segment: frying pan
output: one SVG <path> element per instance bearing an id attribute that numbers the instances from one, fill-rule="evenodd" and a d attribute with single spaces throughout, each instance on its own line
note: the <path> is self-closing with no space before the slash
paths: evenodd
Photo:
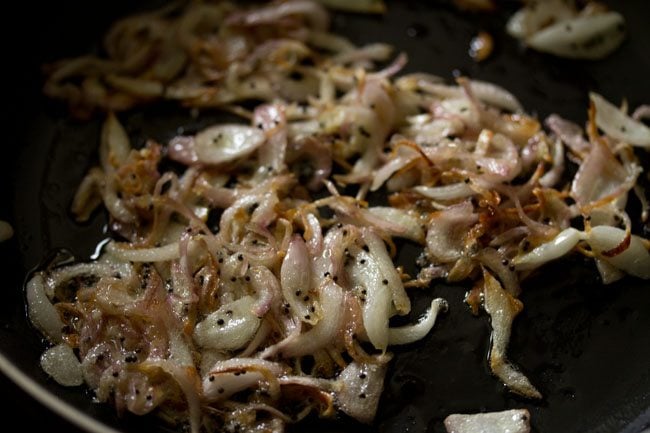
<path id="1" fill-rule="evenodd" d="M 546 397 L 538 404 L 514 397 L 489 373 L 486 360 L 490 327 L 486 316 L 472 317 L 463 303 L 464 287 L 436 283 L 430 290 L 415 293 L 413 316 L 423 311 L 433 295 L 447 298 L 451 308 L 425 340 L 395 351 L 375 424 L 363 427 L 342 418 L 334 421 L 311 420 L 290 431 L 351 432 L 443 432 L 442 419 L 450 413 L 488 411 L 525 406 L 530 411 L 534 432 L 638 433 L 650 424 L 650 283 L 630 278 L 602 287 L 592 263 L 575 257 L 548 266 L 524 284 L 522 299 L 526 308 L 515 323 L 509 354 Z M 13 239 L 0 245 L 3 299 L 0 305 L 0 368 L 32 395 L 70 417 L 72 412 L 77 425 L 96 418 L 107 429 L 143 433 L 166 430 L 154 419 L 127 416 L 119 420 L 111 407 L 92 403 L 88 390 L 60 387 L 47 378 L 37 363 L 45 344 L 26 321 L 22 287 L 26 274 L 53 250 L 64 247 L 81 260 L 88 257 L 104 235 L 105 216 L 98 212 L 88 224 L 73 223 L 67 210 L 76 187 L 87 169 L 95 162 L 100 119 L 82 122 L 69 118 L 64 107 L 41 96 L 41 64 L 60 58 L 98 50 L 100 37 L 112 21 L 138 8 L 158 6 L 154 0 L 135 4 L 127 0 L 89 2 L 74 0 L 65 2 L 18 2 L 6 17 L 3 69 L 10 74 L 3 104 L 7 110 L 0 185 L 1 203 L 0 218 L 10 220 L 16 231 Z M 498 12 L 488 15 L 460 14 L 445 2 L 392 2 L 387 15 L 378 17 L 336 14 L 333 26 L 357 43 L 386 41 L 409 54 L 408 71 L 425 71 L 451 79 L 454 73 L 501 84 L 518 96 L 528 111 L 542 119 L 553 111 L 582 124 L 586 118 L 587 92 L 593 89 L 616 103 L 626 96 L 631 106 L 650 102 L 649 3 L 645 0 L 610 3 L 626 17 L 628 38 L 607 60 L 592 62 L 564 60 L 525 50 L 503 33 L 504 23 L 517 4 L 503 1 Z M 165 142 L 181 124 L 189 131 L 223 119 L 219 112 L 204 111 L 197 121 L 185 110 L 166 103 L 125 113 L 121 117 L 137 145 L 150 136 Z M 18 419 L 22 429 L 38 431 L 78 431 L 2 378 L 3 416 Z M 470 39 L 480 28 L 493 34 L 497 49 L 487 61 L 475 64 L 467 55 Z M 397 259 L 412 271 L 416 250 L 404 244 Z M 648 226 L 639 228 L 648 236 Z"/>

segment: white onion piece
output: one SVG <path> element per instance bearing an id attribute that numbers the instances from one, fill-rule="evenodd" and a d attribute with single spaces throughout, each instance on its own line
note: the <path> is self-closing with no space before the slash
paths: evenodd
<path id="1" fill-rule="evenodd" d="M 452 206 L 443 211 L 437 212 L 433 214 L 429 225 L 426 238 L 427 250 L 433 260 L 437 263 L 448 263 L 453 262 L 460 258 L 464 250 L 465 238 L 470 229 L 478 220 L 478 215 L 473 212 L 474 209 L 471 203 L 465 202 L 460 204 Z"/>
<path id="2" fill-rule="evenodd" d="M 550 130 L 554 133 L 576 154 L 581 156 L 587 153 L 592 145 L 584 138 L 582 128 L 576 124 L 563 118 L 556 114 L 552 114 L 544 121 Z"/>
<path id="3" fill-rule="evenodd" d="M 421 156 L 412 148 L 402 146 L 397 149 L 397 156 L 393 156 L 389 161 L 380 168 L 374 172 L 373 180 L 371 186 L 371 191 L 376 191 L 394 174 L 411 162 Z"/>
<path id="4" fill-rule="evenodd" d="M 89 263 L 79 263 L 72 265 L 65 266 L 57 268 L 50 272 L 46 282 L 46 293 L 49 298 L 53 297 L 56 287 L 61 284 L 74 278 L 83 276 L 112 277 L 117 275 L 126 282 L 131 280 L 135 275 L 132 266 L 128 263 L 91 262 Z"/>
<path id="5" fill-rule="evenodd" d="M 9 239 L 13 236 L 14 232 L 13 228 L 12 227 L 7 221 L 1 220 L 0 221 L 0 242 L 3 242 Z"/>
<path id="6" fill-rule="evenodd" d="M 280 283 L 271 270 L 263 266 L 254 266 L 249 270 L 251 281 L 251 287 L 257 295 L 256 302 L 253 307 L 253 313 L 261 318 L 270 310 L 279 306 L 281 295 Z"/>
<path id="7" fill-rule="evenodd" d="M 460 182 L 458 183 L 433 187 L 429 187 L 421 185 L 414 187 L 413 190 L 428 198 L 438 201 L 456 200 L 469 197 L 475 195 L 476 193 L 471 187 L 470 185 L 464 182 Z"/>
<path id="8" fill-rule="evenodd" d="M 624 230 L 618 228 L 607 226 L 597 226 L 592 228 L 589 233 L 587 241 L 594 251 L 600 254 L 601 258 L 617 268 L 622 270 L 631 275 L 645 279 L 650 279 L 650 254 L 644 245 L 642 238 L 632 234 L 629 247 L 613 257 L 604 256 L 600 253 L 616 248 L 624 239 L 626 234 Z"/>
<path id="9" fill-rule="evenodd" d="M 422 226 L 417 217 L 410 214 L 405 210 L 392 207 L 374 206 L 376 207 L 369 207 L 368 211 L 374 215 L 397 226 L 400 226 L 402 230 L 400 230 L 398 236 L 420 243 L 424 242 L 425 235 Z"/>
<path id="10" fill-rule="evenodd" d="M 349 274 L 352 286 L 366 291 L 365 297 L 366 301 L 362 303 L 362 313 L 363 323 L 369 340 L 377 350 L 385 351 L 388 345 L 388 328 L 392 302 L 392 296 L 391 291 L 388 285 L 384 284 L 381 269 L 374 256 L 369 254 L 364 251 L 361 251 L 356 255 L 354 264 L 349 269 Z"/>
<path id="11" fill-rule="evenodd" d="M 201 388 L 200 379 L 195 368 L 178 365 L 168 360 L 153 360 L 149 359 L 141 363 L 141 368 L 145 371 L 150 368 L 155 367 L 162 369 L 167 374 L 176 382 L 186 398 L 189 414 L 190 433 L 200 433 L 201 409 L 202 402 L 199 393 Z"/>
<path id="12" fill-rule="evenodd" d="M 351 362 L 339 375 L 336 380 L 336 400 L 340 409 L 348 415 L 363 423 L 370 423 L 374 418 L 382 391 L 386 369 L 386 364 L 375 364 Z"/>
<path id="13" fill-rule="evenodd" d="M 295 234 L 289 245 L 288 251 L 283 260 L 280 272 L 281 286 L 284 299 L 288 303 L 294 314 L 307 323 L 314 324 L 319 321 L 320 315 L 310 311 L 311 304 L 303 299 L 310 294 L 311 270 L 310 258 L 307 247 L 301 236 Z"/>
<path id="14" fill-rule="evenodd" d="M 571 184 L 571 195 L 580 206 L 584 206 L 608 196 L 618 193 L 624 200 L 627 196 L 626 192 L 633 186 L 637 174 L 628 168 L 624 167 L 612 152 L 610 147 L 599 141 L 594 143 L 578 169 Z"/>
<path id="15" fill-rule="evenodd" d="M 43 277 L 40 273 L 36 273 L 27 283 L 26 288 L 26 294 L 29 317 L 33 325 L 37 328 L 49 339 L 54 342 L 60 342 L 62 339 L 62 330 L 64 325 L 58 312 L 46 295 Z"/>
<path id="16" fill-rule="evenodd" d="M 596 110 L 596 115 L 595 119 L 596 125 L 608 135 L 613 138 L 633 145 L 646 148 L 650 148 L 650 128 L 639 121 L 635 120 L 629 116 L 623 111 L 612 104 L 600 95 L 594 92 L 590 92 L 590 98 L 594 105 Z"/>
<path id="17" fill-rule="evenodd" d="M 447 310 L 448 306 L 447 302 L 441 298 L 436 298 L 431 303 L 430 307 L 425 313 L 415 324 L 400 327 L 390 328 L 388 332 L 389 345 L 398 345 L 409 344 L 420 340 L 426 336 L 431 330 L 435 324 L 438 314 Z"/>
<path id="18" fill-rule="evenodd" d="M 397 271 L 393 262 L 388 254 L 384 241 L 370 228 L 364 228 L 361 233 L 363 240 L 369 249 L 370 254 L 374 257 L 383 278 L 382 284 L 386 281 L 391 293 L 393 304 L 398 314 L 403 315 L 408 314 L 411 308 L 410 300 L 405 290 L 400 276 Z"/>
<path id="19" fill-rule="evenodd" d="M 552 260 L 562 257 L 572 250 L 579 241 L 586 238 L 584 233 L 574 228 L 567 228 L 558 234 L 552 241 L 542 244 L 531 251 L 523 255 L 515 257 L 512 261 L 518 271 L 534 269 Z"/>
<path id="20" fill-rule="evenodd" d="M 522 112 L 523 108 L 517 98 L 511 93 L 505 89 L 493 83 L 476 80 L 470 80 L 470 88 L 475 97 L 487 104 L 513 112 Z"/>
<path id="21" fill-rule="evenodd" d="M 278 344 L 277 348 L 283 357 L 292 357 L 310 354 L 330 345 L 339 333 L 342 327 L 345 316 L 343 289 L 337 284 L 331 280 L 327 280 L 320 290 L 319 297 L 321 300 L 322 318 L 311 329 L 306 332 L 302 333 L 295 338 L 287 339 Z"/>
<path id="22" fill-rule="evenodd" d="M 448 433 L 530 433 L 530 416 L 528 410 L 524 409 L 505 410 L 507 411 L 485 413 L 469 414 L 453 414 L 448 416 L 444 421 L 445 427 Z"/>
<path id="23" fill-rule="evenodd" d="M 285 369 L 280 365 L 276 363 L 260 359 L 248 358 L 233 358 L 225 360 L 221 360 L 214 363 L 205 376 L 202 381 L 203 395 L 209 402 L 219 401 L 227 399 L 235 393 L 251 387 L 257 386 L 266 379 L 264 375 L 257 371 L 263 371 L 267 374 L 278 376 L 285 373 Z"/>
<path id="24" fill-rule="evenodd" d="M 512 322 L 516 316 L 523 308 L 522 303 L 504 290 L 499 282 L 488 272 L 484 270 L 484 309 L 490 315 L 492 328 L 491 345 L 489 359 L 491 371 L 512 391 L 526 397 L 538 399 L 543 397 L 538 391 L 522 373 L 507 359 L 506 352 L 511 333 Z"/>
<path id="25" fill-rule="evenodd" d="M 524 7 L 515 13 L 509 20 L 506 26 L 507 33 L 518 39 L 523 39 L 538 31 L 550 23 L 569 19 L 575 16 L 576 11 L 569 3 L 563 0 L 546 0 L 542 2 L 530 2 L 528 6 Z"/>
<path id="26" fill-rule="evenodd" d="M 101 165 L 105 173 L 111 173 L 116 168 L 126 161 L 131 149 L 129 138 L 124 128 L 113 113 L 109 113 L 102 127 L 99 151 Z"/>
<path id="27" fill-rule="evenodd" d="M 614 11 L 595 15 L 581 16 L 568 20 L 558 22 L 532 35 L 526 40 L 526 44 L 539 51 L 569 58 L 588 59 L 599 59 L 608 55 L 620 45 L 624 38 L 624 33 L 621 29 L 624 24 L 624 20 L 622 16 Z"/>
<path id="28" fill-rule="evenodd" d="M 501 87 L 495 84 L 483 81 L 475 80 L 470 80 L 469 84 L 472 94 L 481 101 L 493 106 L 515 112 L 524 111 L 521 105 L 513 94 Z M 462 110 L 463 107 L 467 109 L 468 101 L 464 98 L 465 94 L 460 86 L 455 86 L 429 82 L 421 80 L 417 84 L 425 91 L 455 101 L 453 105 L 457 106 L 461 110 L 451 110 L 460 115 L 468 110 Z"/>
<path id="29" fill-rule="evenodd" d="M 43 370 L 55 380 L 59 384 L 65 386 L 79 386 L 83 384 L 83 377 L 81 365 L 71 347 L 64 343 L 61 343 L 46 350 L 42 355 L 40 360 L 40 364 Z"/>
<path id="30" fill-rule="evenodd" d="M 261 130 L 249 126 L 232 124 L 230 125 L 218 125 L 203 130 L 196 135 L 194 141 L 194 150 L 199 161 L 206 164 L 220 164 L 232 161 L 250 154 L 263 144 L 265 140 L 265 135 Z"/>
<path id="31" fill-rule="evenodd" d="M 111 241 L 107 244 L 106 249 L 108 252 L 118 259 L 123 261 L 140 262 L 154 262 L 175 260 L 179 258 L 180 254 L 178 242 L 175 242 L 161 247 L 132 249 L 123 247 L 120 243 Z"/>
<path id="32" fill-rule="evenodd" d="M 260 320 L 252 311 L 255 304 L 255 299 L 249 296 L 245 296 L 235 301 L 224 305 L 209 315 L 202 321 L 197 324 L 194 330 L 194 339 L 200 346 L 214 349 L 227 350 L 234 350 L 239 349 L 246 345 L 254 336 L 260 324 Z"/>

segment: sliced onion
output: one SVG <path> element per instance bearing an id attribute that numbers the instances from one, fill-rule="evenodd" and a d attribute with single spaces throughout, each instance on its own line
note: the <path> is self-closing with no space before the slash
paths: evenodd
<path id="1" fill-rule="evenodd" d="M 221 360 L 214 363 L 202 380 L 203 396 L 211 402 L 218 401 L 227 399 L 235 393 L 251 387 L 257 386 L 266 379 L 264 377 L 276 377 L 286 373 L 286 369 L 277 363 L 260 359 L 250 358 L 232 358 L 225 360 Z"/>
<path id="2" fill-rule="evenodd" d="M 560 117 L 556 114 L 552 114 L 544 121 L 550 130 L 554 133 L 577 155 L 582 156 L 588 152 L 591 146 L 589 142 L 584 138 L 582 128 L 576 124 Z"/>
<path id="3" fill-rule="evenodd" d="M 530 3 L 525 7 L 516 12 L 509 20 L 506 26 L 507 33 L 518 39 L 524 39 L 537 32 L 550 23 L 564 21 L 573 17 L 576 12 L 572 6 L 567 2 L 563 0 L 547 0 L 537 3 Z"/>
<path id="4" fill-rule="evenodd" d="M 386 369 L 386 364 L 375 364 L 351 362 L 340 374 L 337 378 L 336 383 L 336 401 L 340 409 L 348 415 L 357 420 L 364 423 L 370 423 L 374 419 L 383 387 L 384 380 Z"/>
<path id="5" fill-rule="evenodd" d="M 430 307 L 423 316 L 418 319 L 417 323 L 400 327 L 390 328 L 388 332 L 389 345 L 400 345 L 409 344 L 420 340 L 426 336 L 431 330 L 435 324 L 438 314 L 447 310 L 448 306 L 447 302 L 441 298 L 436 298 L 431 303 Z"/>
<path id="6" fill-rule="evenodd" d="M 377 350 L 386 351 L 388 344 L 388 328 L 392 302 L 392 296 L 391 291 L 387 284 L 384 284 L 380 266 L 375 257 L 362 250 L 356 254 L 355 263 L 349 267 L 350 282 L 353 286 L 366 291 L 365 300 L 362 304 L 362 310 L 363 324 L 369 340 Z"/>
<path id="7" fill-rule="evenodd" d="M 622 243 L 626 236 L 626 232 L 618 228 L 607 226 L 597 226 L 592 228 L 588 235 L 587 241 L 596 253 L 601 254 L 600 258 L 631 275 L 645 279 L 650 279 L 650 253 L 644 245 L 643 239 L 635 235 L 631 235 L 630 243 L 628 247 L 618 254 L 611 257 L 602 255 L 601 252 L 611 250 L 617 247 Z"/>
<path id="8" fill-rule="evenodd" d="M 465 245 L 465 239 L 470 229 L 478 220 L 478 215 L 474 213 L 472 203 L 465 202 L 460 204 L 452 206 L 445 210 L 433 214 L 428 228 L 426 240 L 427 246 L 427 250 L 430 255 L 432 260 L 438 263 L 449 263 L 458 260 L 462 255 Z"/>
<path id="9" fill-rule="evenodd" d="M 310 308 L 312 303 L 304 301 L 304 297 L 310 295 L 311 281 L 311 269 L 310 258 L 307 247 L 301 236 L 295 234 L 289 245 L 289 248 L 282 263 L 281 270 L 281 285 L 283 296 L 296 316 L 308 323 L 315 324 L 320 318 L 320 314 L 310 312 Z"/>
<path id="10" fill-rule="evenodd" d="M 202 163 L 215 165 L 232 161 L 245 156 L 251 153 L 261 146 L 265 140 L 265 134 L 257 128 L 241 125 L 232 124 L 230 125 L 219 125 L 208 128 L 198 133 L 194 139 L 194 147 L 198 160 Z"/>
<path id="11" fill-rule="evenodd" d="M 567 228 L 558 234 L 552 241 L 542 244 L 531 251 L 523 255 L 515 257 L 512 261 L 518 271 L 534 269 L 552 260 L 562 257 L 571 251 L 580 240 L 584 240 L 586 237 L 584 233 L 574 228 Z"/>
<path id="12" fill-rule="evenodd" d="M 37 273 L 27 282 L 26 289 L 26 293 L 28 312 L 32 324 L 44 334 L 49 339 L 54 342 L 60 342 L 62 339 L 62 330 L 64 325 L 58 312 L 46 295 L 45 284 L 42 274 Z"/>
<path id="13" fill-rule="evenodd" d="M 280 302 L 281 294 L 280 284 L 274 274 L 267 268 L 263 266 L 253 266 L 250 270 L 251 286 L 257 295 L 257 299 L 252 311 L 256 316 L 261 318 L 273 307 L 277 308 Z"/>
<path id="14" fill-rule="evenodd" d="M 224 305 L 197 324 L 194 330 L 194 339 L 200 346 L 214 349 L 225 350 L 235 350 L 244 347 L 254 336 L 260 324 L 260 320 L 252 311 L 255 304 L 255 299 L 250 296 L 245 296 L 235 301 Z"/>
<path id="15" fill-rule="evenodd" d="M 44 371 L 54 379 L 59 384 L 65 386 L 79 386 L 83 384 L 83 377 L 81 365 L 71 347 L 64 343 L 61 343 L 46 350 L 42 355 L 40 360 L 40 364 Z"/>
<path id="16" fill-rule="evenodd" d="M 369 207 L 368 211 L 372 214 L 401 228 L 397 233 L 394 232 L 390 233 L 418 243 L 423 243 L 425 236 L 422 226 L 418 218 L 410 214 L 407 210 L 392 207 L 377 206 L 373 207 Z"/>
<path id="17" fill-rule="evenodd" d="M 122 244 L 115 242 L 109 242 L 106 247 L 107 251 L 115 257 L 122 261 L 141 262 L 153 262 L 174 260 L 179 258 L 180 254 L 178 242 L 175 242 L 161 247 L 147 248 L 139 248 L 135 249 L 129 248 Z"/>
<path id="18" fill-rule="evenodd" d="M 332 344 L 342 328 L 345 315 L 344 304 L 344 294 L 342 288 L 332 280 L 328 280 L 320 290 L 319 297 L 321 299 L 322 317 L 311 329 L 306 332 L 302 333 L 295 338 L 285 340 L 278 344 L 279 353 L 285 357 L 301 356 L 313 353 Z"/>
<path id="19" fill-rule="evenodd" d="M 613 138 L 633 145 L 650 149 L 650 128 L 639 121 L 632 118 L 609 102 L 600 95 L 594 92 L 590 92 L 590 98 L 594 105 L 596 110 L 596 125 L 608 135 Z"/>
<path id="20" fill-rule="evenodd" d="M 126 161 L 131 149 L 129 138 L 124 128 L 113 113 L 109 113 L 103 125 L 100 143 L 100 162 L 105 173 L 110 173 Z"/>
<path id="21" fill-rule="evenodd" d="M 362 231 L 362 238 L 376 262 L 383 278 L 382 285 L 385 281 L 390 289 L 393 304 L 398 314 L 402 315 L 409 314 L 411 307 L 410 300 L 405 290 L 400 276 L 397 271 L 393 262 L 388 254 L 384 241 L 370 228 L 364 228 Z"/>
<path id="22" fill-rule="evenodd" d="M 458 183 L 433 187 L 418 185 L 412 189 L 422 195 L 433 200 L 439 201 L 456 200 L 463 199 L 475 195 L 476 193 L 469 184 L 462 182 Z"/>
<path id="23" fill-rule="evenodd" d="M 527 409 L 512 409 L 507 411 L 471 414 L 453 414 L 445 418 L 444 422 L 447 433 L 530 433 L 530 415 Z"/>
<path id="24" fill-rule="evenodd" d="M 523 308 L 523 304 L 504 290 L 499 282 L 488 272 L 484 270 L 484 309 L 490 315 L 492 331 L 491 345 L 489 359 L 491 371 L 512 391 L 526 397 L 538 399 L 543 397 L 538 391 L 523 374 L 507 359 L 506 352 L 511 333 L 512 322 L 516 316 Z"/>
<path id="25" fill-rule="evenodd" d="M 624 20 L 622 16 L 614 11 L 601 14 L 582 16 L 567 20 L 558 22 L 530 36 L 526 41 L 527 45 L 537 50 L 569 58 L 592 59 L 599 59 L 605 57 L 617 48 L 622 42 L 624 38 Z"/>
<path id="26" fill-rule="evenodd" d="M 264 7 L 258 8 L 247 13 L 234 15 L 228 18 L 229 24 L 236 24 L 248 26 L 257 26 L 276 22 L 287 16 L 296 15 L 303 16 L 310 22 L 310 28 L 321 31 L 325 30 L 329 24 L 329 16 L 326 10 L 321 6 L 313 1 L 301 0 L 291 0 L 281 3 L 275 3 Z"/>

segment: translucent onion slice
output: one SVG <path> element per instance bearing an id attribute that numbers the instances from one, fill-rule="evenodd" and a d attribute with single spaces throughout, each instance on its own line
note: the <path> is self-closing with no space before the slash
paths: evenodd
<path id="1" fill-rule="evenodd" d="M 83 377 L 81 365 L 71 347 L 64 343 L 61 343 L 46 350 L 42 355 L 40 361 L 41 366 L 45 372 L 53 378 L 59 384 L 65 386 L 80 386 L 83 382 Z"/>
<path id="2" fill-rule="evenodd" d="M 445 427 L 448 433 L 530 433 L 530 416 L 528 410 L 524 409 L 505 410 L 507 411 L 485 413 L 469 414 L 453 414 L 448 416 L 444 421 Z"/>
<path id="3" fill-rule="evenodd" d="M 518 271 L 534 269 L 550 261 L 561 257 L 571 251 L 579 241 L 586 238 L 584 233 L 574 228 L 567 228 L 561 232 L 551 241 L 543 244 L 537 247 L 528 253 L 514 258 L 512 262 Z"/>
<path id="4" fill-rule="evenodd" d="M 311 267 L 310 258 L 307 247 L 301 236 L 295 234 L 291 241 L 287 252 L 282 263 L 280 272 L 281 286 L 284 299 L 289 305 L 295 315 L 306 322 L 312 324 L 316 324 L 322 315 L 310 311 L 313 302 L 304 301 L 305 296 L 309 296 L 310 291 L 311 273 Z"/>
<path id="5" fill-rule="evenodd" d="M 33 325 L 37 328 L 49 339 L 54 342 L 60 342 L 62 338 L 62 330 L 64 325 L 58 312 L 46 295 L 44 279 L 42 275 L 39 273 L 33 276 L 27 283 L 26 288 L 26 294 L 28 309 L 28 315 Z"/>
<path id="6" fill-rule="evenodd" d="M 371 214 L 395 225 L 400 227 L 400 228 L 395 235 L 420 243 L 424 242 L 425 235 L 422 226 L 417 217 L 405 210 L 391 207 L 376 206 L 374 207 L 369 207 L 368 210 Z"/>
<path id="7" fill-rule="evenodd" d="M 319 297 L 321 299 L 322 317 L 311 329 L 306 332 L 302 333 L 295 338 L 283 340 L 277 347 L 283 357 L 290 357 L 301 356 L 313 353 L 323 348 L 330 346 L 341 330 L 344 323 L 345 314 L 343 289 L 337 284 L 331 280 L 327 280 L 320 290 Z"/>
<path id="8" fill-rule="evenodd" d="M 590 99 L 594 104 L 596 111 L 596 125 L 608 135 L 613 138 L 640 147 L 650 148 L 650 128 L 645 125 L 641 122 L 633 119 L 623 111 L 612 104 L 600 95 L 594 92 L 590 92 Z"/>
<path id="9" fill-rule="evenodd" d="M 335 393 L 339 408 L 348 415 L 364 423 L 370 423 L 374 419 L 381 394 L 386 370 L 386 364 L 375 364 L 351 362 L 341 373 L 338 377 L 336 386 L 339 390 Z"/>
<path id="10" fill-rule="evenodd" d="M 358 288 L 362 291 L 365 290 L 365 301 L 362 302 L 362 312 L 363 322 L 368 338 L 375 348 L 379 350 L 386 351 L 388 344 L 388 327 L 392 303 L 392 296 L 391 291 L 388 285 L 383 283 L 383 278 L 380 266 L 375 257 L 362 250 L 355 256 L 355 262 L 349 269 L 349 274 L 352 285 Z"/>
<path id="11" fill-rule="evenodd" d="M 157 262 L 174 260 L 179 258 L 180 254 L 178 242 L 175 242 L 161 247 L 145 248 L 130 248 L 123 244 L 111 241 L 107 244 L 106 248 L 108 252 L 118 259 L 123 261 L 140 262 Z"/>
<path id="12" fill-rule="evenodd" d="M 420 340 L 426 336 L 431 330 L 435 324 L 438 314 L 447 310 L 448 306 L 447 302 L 441 298 L 436 298 L 431 303 L 430 307 L 420 319 L 415 324 L 392 328 L 388 330 L 389 345 L 398 345 L 409 344 Z"/>
<path id="13" fill-rule="evenodd" d="M 391 291 L 392 301 L 395 308 L 399 314 L 404 315 L 410 313 L 411 305 L 410 300 L 404 288 L 401 278 L 396 269 L 394 264 L 389 255 L 384 242 L 372 229 L 364 228 L 362 231 L 362 237 L 368 248 L 370 253 L 374 258 L 379 268 L 382 278 L 382 284 L 387 285 Z"/>
<path id="14" fill-rule="evenodd" d="M 500 283 L 488 272 L 484 270 L 484 309 L 490 316 L 492 329 L 491 344 L 489 360 L 491 370 L 510 390 L 525 397 L 538 399 L 543 397 L 538 390 L 533 386 L 525 375 L 520 371 L 507 359 L 506 352 L 511 333 L 512 322 L 516 316 L 523 308 L 522 303 L 504 290 Z"/>
<path id="15" fill-rule="evenodd" d="M 614 256 L 605 256 L 601 252 L 611 250 L 617 247 L 624 241 L 626 234 L 624 230 L 614 227 L 606 226 L 597 226 L 592 228 L 589 234 L 588 242 L 592 249 L 599 254 L 601 259 L 631 275 L 645 279 L 650 279 L 650 254 L 644 244 L 642 238 L 632 234 L 629 246 Z"/>
<path id="16" fill-rule="evenodd" d="M 536 50 L 568 58 L 591 59 L 599 59 L 605 57 L 617 48 L 622 42 L 624 38 L 624 20 L 622 16 L 614 11 L 601 14 L 582 16 L 568 20 L 558 22 L 530 36 L 526 41 L 528 45 Z"/>
<path id="17" fill-rule="evenodd" d="M 209 370 L 202 380 L 203 396 L 211 402 L 225 400 L 235 393 L 251 387 L 257 386 L 267 378 L 276 377 L 286 373 L 285 368 L 277 363 L 255 358 L 232 358 L 230 359 L 217 361 Z"/>
<path id="18" fill-rule="evenodd" d="M 245 296 L 237 300 L 228 304 L 224 305 L 197 324 L 194 330 L 194 339 L 200 346 L 214 349 L 227 350 L 235 350 L 244 347 L 254 336 L 260 324 L 260 320 L 252 311 L 255 304 L 255 299 L 250 296 Z"/>
<path id="19" fill-rule="evenodd" d="M 232 125 L 218 125 L 203 130 L 196 135 L 194 142 L 194 150 L 199 162 L 206 164 L 220 164 L 232 161 L 250 154 L 264 143 L 265 139 L 264 133 L 257 128 L 241 125 L 230 124 Z"/>

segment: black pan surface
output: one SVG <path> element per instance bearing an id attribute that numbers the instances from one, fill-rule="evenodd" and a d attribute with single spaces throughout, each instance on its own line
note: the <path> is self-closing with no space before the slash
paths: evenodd
<path id="1" fill-rule="evenodd" d="M 522 299 L 526 307 L 514 326 L 510 355 L 546 397 L 541 403 L 531 403 L 512 396 L 488 371 L 486 356 L 490 330 L 486 315 L 472 317 L 462 302 L 465 287 L 439 284 L 416 296 L 414 315 L 421 313 L 433 295 L 447 298 L 451 310 L 439 321 L 433 333 L 420 343 L 398 350 L 388 375 L 376 422 L 371 426 L 359 426 L 348 421 L 314 422 L 291 429 L 297 432 L 443 432 L 442 419 L 450 413 L 488 411 L 524 406 L 530 410 L 534 432 L 638 433 L 650 424 L 650 283 L 630 277 L 610 286 L 602 287 L 591 262 L 574 258 L 545 267 L 536 277 L 525 283 Z M 37 365 L 44 344 L 25 319 L 22 286 L 26 273 L 54 249 L 67 248 L 80 259 L 87 258 L 104 235 L 105 216 L 98 212 L 90 223 L 81 226 L 71 221 L 67 210 L 76 187 L 88 168 L 95 162 L 100 119 L 83 122 L 68 118 L 65 108 L 41 96 L 40 64 L 97 49 L 102 34 L 113 19 L 156 2 L 135 3 L 125 0 L 93 2 L 74 0 L 66 2 L 21 3 L 6 19 L 16 24 L 3 27 L 6 43 L 4 68 L 10 75 L 3 105 L 7 111 L 0 186 L 0 218 L 9 220 L 17 232 L 11 241 L 0 244 L 4 298 L 0 305 L 0 353 L 37 384 L 83 412 L 122 432 L 160 432 L 162 427 L 153 418 L 117 418 L 110 407 L 92 403 L 90 394 L 82 388 L 64 389 L 50 381 Z M 388 15 L 377 17 L 337 15 L 333 25 L 357 43 L 387 41 L 410 56 L 407 71 L 425 71 L 451 79 L 456 73 L 501 84 L 518 96 L 528 111 L 542 118 L 554 111 L 581 124 L 586 118 L 587 92 L 593 89 L 615 102 L 626 96 L 631 106 L 650 102 L 650 4 L 645 0 L 609 2 L 625 16 L 629 35 L 623 46 L 606 60 L 593 62 L 563 60 L 524 50 L 502 32 L 506 18 L 516 5 L 506 1 L 499 12 L 489 15 L 460 14 L 443 2 L 390 2 Z M 185 109 L 163 104 L 120 115 L 134 141 L 141 145 L 148 136 L 166 142 L 180 125 L 191 131 L 224 118 L 221 113 L 206 111 L 194 120 Z M 0 408 L 5 417 L 18 417 L 27 431 L 74 431 L 68 424 L 43 409 L 38 403 L 21 394 L 3 378 L 0 382 L 4 402 Z M 479 29 L 488 31 L 496 38 L 496 51 L 487 62 L 476 64 L 467 55 L 469 42 Z M 411 267 L 415 251 L 405 245 L 399 259 Z"/>

